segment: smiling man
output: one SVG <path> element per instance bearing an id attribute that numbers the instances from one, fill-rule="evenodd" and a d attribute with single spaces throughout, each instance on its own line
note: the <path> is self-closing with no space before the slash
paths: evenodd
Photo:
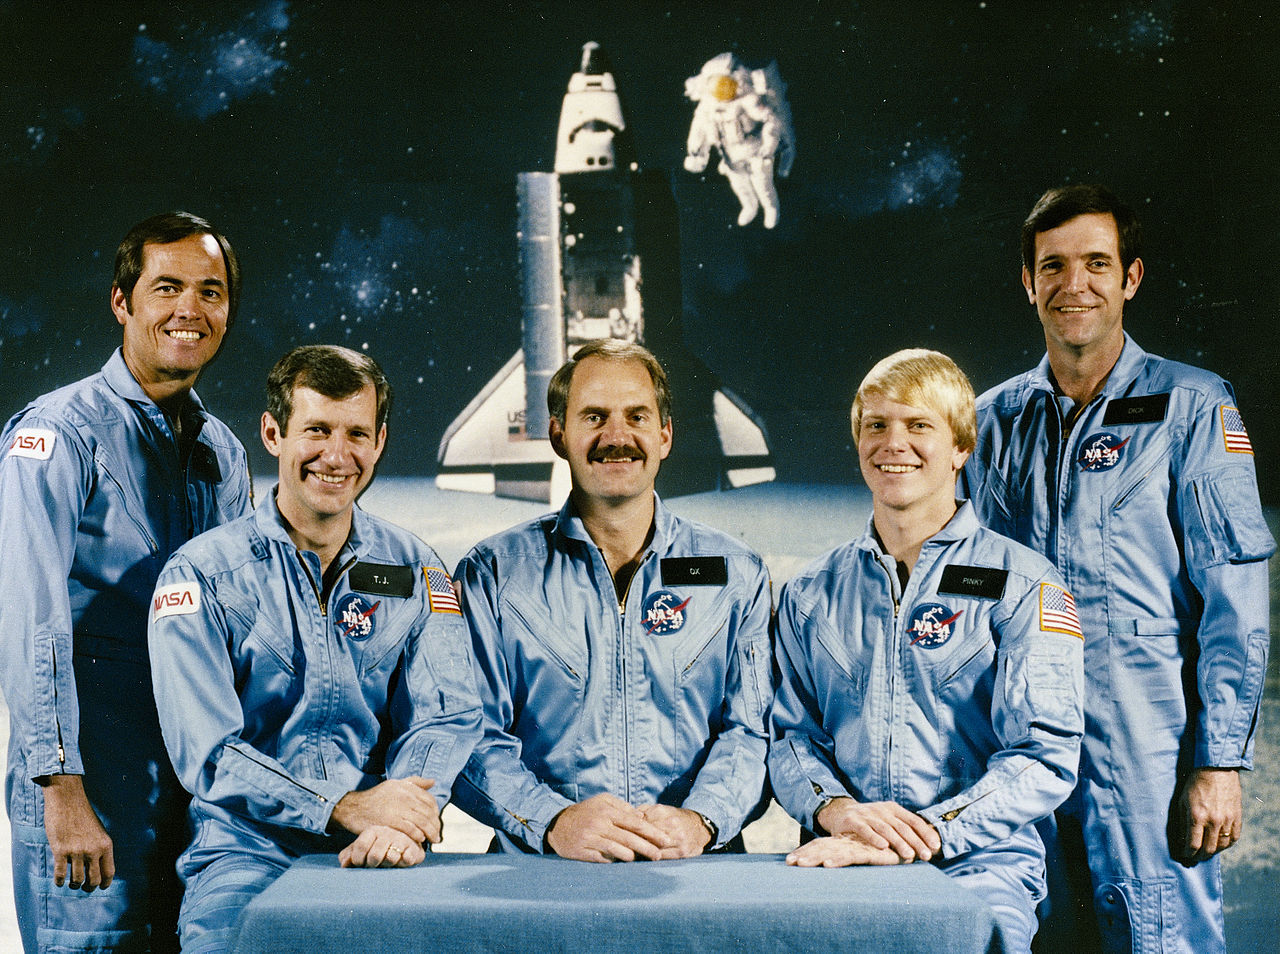
<path id="1" fill-rule="evenodd" d="M 175 923 L 181 889 L 172 868 L 185 842 L 184 795 L 169 766 L 154 709 L 145 643 L 146 617 L 157 574 L 170 554 L 195 534 L 246 513 L 251 506 L 246 454 L 227 427 L 207 413 L 192 389 L 201 370 L 214 358 L 236 313 L 240 286 L 239 264 L 229 242 L 206 222 L 185 212 L 149 217 L 131 230 L 118 247 L 109 305 L 123 329 L 123 344 L 99 373 L 37 399 L 9 422 L 0 441 L 0 535 L 8 554 L 0 564 L 0 633 L 4 642 L 3 689 L 11 717 L 7 788 L 17 915 L 25 950 L 176 951 Z"/>
<path id="2" fill-rule="evenodd" d="M 1082 750 L 1079 788 L 1057 814 L 1056 846 L 1067 878 L 1054 886 L 1044 940 L 1061 949 L 1210 954 L 1225 950 L 1219 853 L 1236 842 L 1243 822 L 1240 770 L 1250 768 L 1269 645 L 1267 559 L 1275 549 L 1260 508 L 1251 447 L 1231 386 L 1214 374 L 1145 353 L 1122 327 L 1123 308 L 1140 286 L 1139 224 L 1134 212 L 1102 186 L 1079 185 L 1047 190 L 1022 226 L 1022 283 L 1043 327 L 1047 353 L 1037 368 L 1000 385 L 979 399 L 977 447 L 965 475 L 986 524 L 1041 552 L 1054 562 L 1079 600 L 1085 638 L 1088 731 Z"/>
<path id="3" fill-rule="evenodd" d="M 368 485 L 385 444 L 391 390 L 378 365 L 365 355 L 334 346 L 304 346 L 282 357 L 270 374 L 260 437 L 278 463 L 277 493 L 254 514 L 196 538 L 172 557 L 158 580 L 149 632 L 156 698 L 166 743 L 180 780 L 194 796 L 189 810 L 195 837 L 178 864 L 186 890 L 181 911 L 181 945 L 185 953 L 226 951 L 242 908 L 303 853 L 332 852 L 342 866 L 410 866 L 424 860 L 426 847 L 441 838 L 440 810 L 479 733 L 480 715 L 463 623 L 448 575 L 434 552 L 410 533 L 360 511 L 354 501 Z"/>
<path id="4" fill-rule="evenodd" d="M 772 599 L 767 571 L 759 557 L 728 536 L 671 514 L 654 493 L 654 481 L 674 439 L 666 374 L 651 353 L 637 345 L 607 339 L 585 345 L 554 375 L 548 389 L 551 445 L 570 467 L 572 490 L 562 509 L 482 542 L 460 562 L 457 572 L 474 646 L 485 713 L 485 736 L 458 782 L 457 804 L 495 829 L 502 850 L 549 853 L 592 862 L 689 857 L 717 847 L 741 850 L 740 828 L 762 807 L 766 745 L 764 717 L 771 693 L 768 628 Z"/>
<path id="5" fill-rule="evenodd" d="M 918 349 L 897 352 L 875 365 L 859 387 L 851 413 L 863 478 L 872 492 L 873 512 L 865 535 L 823 557 L 782 588 L 777 619 L 778 690 L 771 713 L 770 776 L 776 798 L 807 830 L 822 835 L 788 855 L 787 862 L 802 867 L 930 861 L 992 905 L 1006 952 L 1027 951 L 1037 926 L 1036 906 L 1044 894 L 1044 849 L 1033 824 L 1063 801 L 1074 784 L 1081 735 L 1082 639 L 1072 598 L 1046 559 L 980 526 L 971 505 L 955 500 L 956 478 L 974 443 L 973 391 L 964 375 L 945 354 Z"/>

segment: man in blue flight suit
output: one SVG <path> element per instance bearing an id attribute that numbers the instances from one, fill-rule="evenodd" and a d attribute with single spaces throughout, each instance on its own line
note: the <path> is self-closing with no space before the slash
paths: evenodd
<path id="1" fill-rule="evenodd" d="M 1143 279 L 1138 220 L 1131 210 L 1101 186 L 1077 185 L 1047 191 L 1022 226 L 1022 282 L 1043 326 L 1047 353 L 1037 368 L 992 389 L 978 401 L 979 434 L 965 476 L 985 524 L 1043 553 L 1057 565 L 1079 602 L 1086 640 L 1087 724 L 1078 788 L 1056 816 L 1066 881 L 1053 889 L 1043 940 L 1116 952 L 1220 952 L 1225 950 L 1219 853 L 1239 839 L 1243 819 L 1240 771 L 1249 768 L 1268 652 L 1267 559 L 1275 548 L 1262 516 L 1248 435 L 1229 384 L 1209 372 L 1147 354 L 1122 329 L 1123 308 Z"/>
<path id="2" fill-rule="evenodd" d="M 450 580 L 434 551 L 411 534 L 355 507 L 385 446 L 390 387 L 373 359 L 345 348 L 313 344 L 290 351 L 271 371 L 260 436 L 278 463 L 279 481 L 273 498 L 252 514 L 194 539 L 170 560 L 158 580 L 149 632 L 156 698 L 165 741 L 179 777 L 192 794 L 193 840 L 178 863 L 185 890 L 180 921 L 183 952 L 228 951 L 242 908 L 303 853 L 334 852 L 343 866 L 411 866 L 425 859 L 425 844 L 440 841 L 440 810 L 479 733 L 480 715 L 464 625 Z"/>
<path id="3" fill-rule="evenodd" d="M 765 777 L 765 713 L 772 694 L 768 626 L 771 609 L 770 581 L 760 558 L 727 535 L 671 514 L 654 493 L 655 476 L 673 441 L 666 374 L 651 353 L 637 345 L 607 339 L 584 345 L 553 377 L 548 390 L 551 446 L 569 463 L 572 493 L 561 510 L 481 542 L 456 569 L 479 668 L 486 733 L 458 783 L 457 804 L 497 830 L 498 847 L 596 862 L 687 857 L 725 846 L 741 848 L 740 829 L 761 806 Z"/>
<path id="4" fill-rule="evenodd" d="M 152 697 L 145 642 L 146 618 L 156 577 L 168 556 L 194 535 L 251 509 L 246 452 L 227 427 L 207 412 L 192 389 L 200 371 L 214 358 L 236 313 L 240 288 L 239 263 L 228 241 L 205 221 L 184 212 L 149 217 L 131 230 L 118 247 L 109 305 L 123 329 L 123 343 L 99 373 L 37 399 L 8 422 L 0 441 L 0 534 L 7 556 L 0 564 L 0 632 L 4 641 L 2 679 L 11 720 L 6 793 L 11 824 L 14 889 L 20 932 L 25 950 L 176 951 L 176 918 L 181 889 L 172 867 L 185 842 L 185 798 L 165 755 Z"/>
<path id="5" fill-rule="evenodd" d="M 770 776 L 777 801 L 808 830 L 822 835 L 787 855 L 789 865 L 831 866 L 929 861 L 991 904 L 1006 952 L 1027 951 L 1036 929 L 1036 906 L 1045 893 L 1044 849 L 1033 824 L 1063 801 L 1074 785 L 1082 730 L 1083 637 L 1072 597 L 1047 559 L 980 526 L 971 504 L 955 500 L 956 478 L 974 443 L 973 388 L 949 357 L 912 348 L 878 362 L 860 385 L 852 410 L 853 433 L 874 509 L 865 535 L 827 554 L 786 584 L 781 593 L 776 625 L 779 686 L 771 713 Z"/>

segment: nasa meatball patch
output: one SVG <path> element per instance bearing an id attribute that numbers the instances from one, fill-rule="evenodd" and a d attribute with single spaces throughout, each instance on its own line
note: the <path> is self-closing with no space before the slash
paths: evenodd
<path id="1" fill-rule="evenodd" d="M 334 613 L 334 624 L 339 637 L 360 640 L 366 639 L 374 634 L 376 626 L 375 613 L 380 605 L 381 600 L 372 600 L 360 593 L 348 593 L 339 602 Z"/>
<path id="2" fill-rule="evenodd" d="M 654 635 L 665 635 L 677 632 L 684 627 L 687 617 L 687 609 L 691 596 L 683 600 L 676 594 L 667 590 L 658 590 L 648 596 L 643 605 L 643 624 L 647 633 Z"/>
<path id="3" fill-rule="evenodd" d="M 1082 471 L 1089 472 L 1105 471 L 1114 468 L 1121 460 L 1125 447 L 1131 438 L 1120 439 L 1117 435 L 1107 432 L 1102 432 L 1091 436 L 1082 443 L 1077 462 Z"/>
<path id="4" fill-rule="evenodd" d="M 939 603 L 925 603 L 917 606 L 913 611 L 907 631 L 912 645 L 927 649 L 939 648 L 947 643 L 954 633 L 954 625 L 964 610 L 954 612 L 948 607 Z"/>
<path id="5" fill-rule="evenodd" d="M 158 587 L 153 597 L 153 622 L 170 616 L 187 615 L 198 612 L 200 608 L 200 590 L 198 584 L 191 582 L 185 582 Z"/>

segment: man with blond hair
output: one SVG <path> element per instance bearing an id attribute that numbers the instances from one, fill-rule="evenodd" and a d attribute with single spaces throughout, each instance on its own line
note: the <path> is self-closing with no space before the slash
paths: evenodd
<path id="1" fill-rule="evenodd" d="M 916 349 L 897 352 L 877 364 L 860 385 L 851 414 L 863 478 L 872 492 L 873 512 L 865 535 L 821 558 L 782 588 L 776 625 L 779 685 L 771 714 L 770 774 L 776 798 L 806 829 L 821 836 L 788 855 L 788 863 L 805 867 L 930 861 L 991 904 L 1007 951 L 1027 951 L 1036 929 L 1036 907 L 1044 893 L 1044 849 L 1032 823 L 1054 810 L 1074 785 L 1081 734 L 1082 635 L 1071 595 L 1046 559 L 980 526 L 971 504 L 955 500 L 956 478 L 974 443 L 973 389 L 955 363 L 940 353 Z"/>

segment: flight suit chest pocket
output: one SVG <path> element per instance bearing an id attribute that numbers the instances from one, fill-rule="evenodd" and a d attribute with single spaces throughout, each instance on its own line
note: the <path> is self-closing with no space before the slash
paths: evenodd
<path id="1" fill-rule="evenodd" d="M 576 686 L 582 683 L 589 664 L 586 641 L 582 636 L 583 629 L 590 624 L 584 619 L 565 619 L 554 625 L 547 608 L 529 600 L 504 600 L 501 608 L 505 643 L 526 658 L 522 660 L 523 666 L 534 668 L 549 668 Z"/>

